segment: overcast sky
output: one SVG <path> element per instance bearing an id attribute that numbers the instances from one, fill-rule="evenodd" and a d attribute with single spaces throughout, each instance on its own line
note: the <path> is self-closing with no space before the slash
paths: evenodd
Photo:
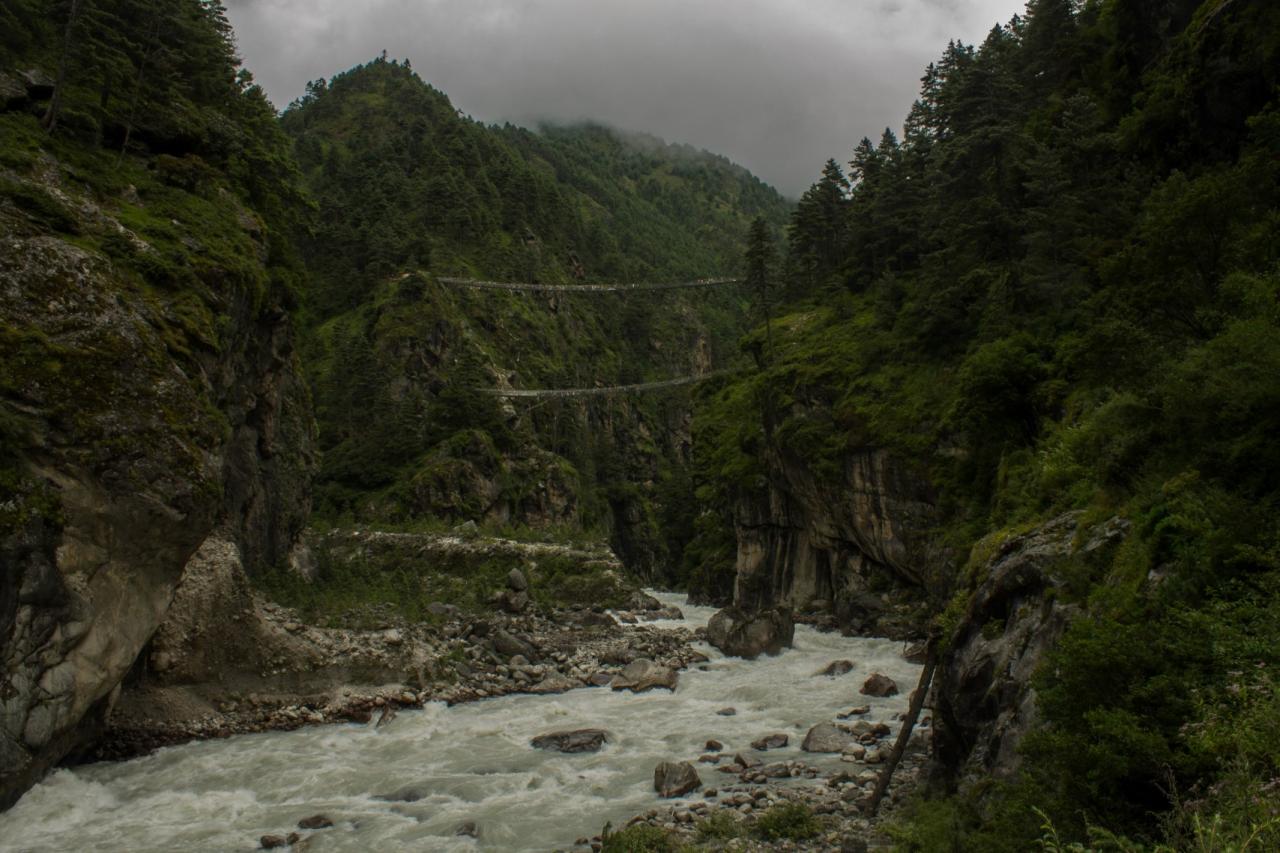
<path id="1" fill-rule="evenodd" d="M 391 58 L 408 58 L 419 75 L 447 94 L 456 106 L 477 119 L 534 125 L 538 120 L 569 121 L 588 119 L 710 149 L 741 163 L 788 195 L 796 196 L 816 179 L 827 157 L 845 163 L 861 136 L 877 137 L 886 125 L 898 130 L 915 95 L 924 66 L 939 55 L 950 38 L 980 42 L 990 28 L 1022 10 L 1026 0 L 226 0 L 243 60 L 279 108 L 302 94 L 306 81 L 335 74 L 386 51 Z"/>

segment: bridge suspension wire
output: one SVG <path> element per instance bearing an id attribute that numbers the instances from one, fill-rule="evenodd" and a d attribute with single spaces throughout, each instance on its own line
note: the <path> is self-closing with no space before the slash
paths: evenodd
<path id="1" fill-rule="evenodd" d="M 743 279 L 733 278 L 710 278 L 679 282 L 655 282 L 579 284 L 548 284 L 517 282 L 502 282 L 450 277 L 439 277 L 437 281 L 446 284 L 477 289 L 513 291 L 595 293 L 606 292 L 655 291 L 721 286 L 741 283 Z"/>
<path id="2" fill-rule="evenodd" d="M 482 388 L 476 390 L 492 396 L 509 399 L 544 399 L 606 396 L 645 392 L 688 385 L 707 380 L 733 371 L 725 369 L 699 374 L 658 381 L 625 385 L 554 389 L 516 389 Z"/>

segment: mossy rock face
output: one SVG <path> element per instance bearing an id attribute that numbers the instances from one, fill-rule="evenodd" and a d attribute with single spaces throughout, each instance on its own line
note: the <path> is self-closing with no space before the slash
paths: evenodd
<path id="1" fill-rule="evenodd" d="M 225 526 L 252 567 L 283 560 L 307 514 L 313 441 L 309 398 L 297 372 L 288 318 L 271 297 L 255 241 L 234 199 L 211 194 L 215 202 L 154 184 L 138 169 L 139 187 L 124 195 L 112 194 L 113 185 L 94 184 L 111 155 L 88 155 L 74 167 L 46 151 L 0 182 L 0 482 L 0 647 L 11 690 L 0 726 L 0 809 L 82 739 L 97 711 L 128 670 L 162 619 L 188 558 L 217 524 Z M 14 162 L 22 159 L 19 149 L 5 148 Z"/>

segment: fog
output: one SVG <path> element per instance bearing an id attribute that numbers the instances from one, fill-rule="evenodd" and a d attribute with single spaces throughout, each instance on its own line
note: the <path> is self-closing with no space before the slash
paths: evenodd
<path id="1" fill-rule="evenodd" d="M 827 157 L 847 162 L 858 139 L 900 126 L 917 92 L 924 67 L 941 54 L 949 39 L 980 42 L 992 26 L 1023 10 L 1020 0 L 630 0 L 229 0 L 228 9 L 243 60 L 279 108 L 302 94 L 307 80 L 330 76 L 381 54 L 409 60 L 417 73 L 450 96 L 456 106 L 481 121 L 526 124 L 590 120 L 698 146 L 731 157 L 788 195 L 796 196 L 816 179 Z"/>

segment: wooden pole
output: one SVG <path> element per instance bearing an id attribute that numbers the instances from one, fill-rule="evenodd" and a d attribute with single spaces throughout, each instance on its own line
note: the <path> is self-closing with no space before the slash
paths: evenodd
<path id="1" fill-rule="evenodd" d="M 875 815 L 884 797 L 893 775 L 904 753 L 928 693 L 937 663 L 937 636 L 931 636 L 927 642 L 926 660 L 918 686 L 911 696 L 908 712 L 888 760 L 880 773 L 874 790 L 867 804 L 866 812 L 869 817 Z"/>

